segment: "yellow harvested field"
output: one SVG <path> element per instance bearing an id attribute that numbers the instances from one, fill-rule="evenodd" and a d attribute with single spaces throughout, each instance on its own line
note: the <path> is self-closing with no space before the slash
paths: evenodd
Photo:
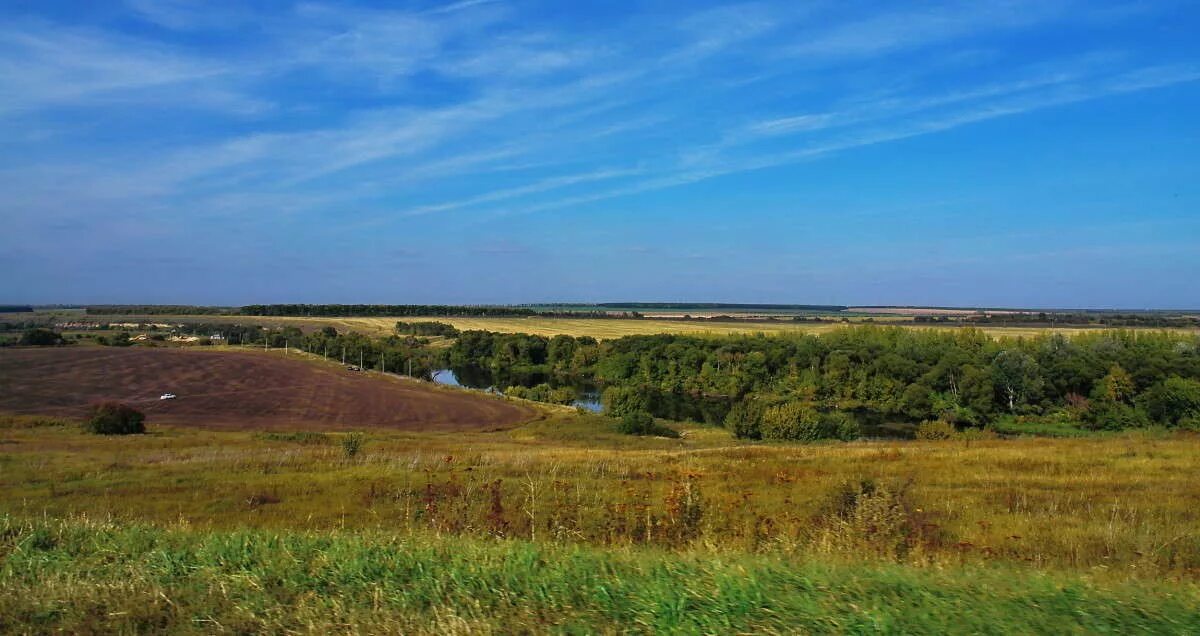
<path id="1" fill-rule="evenodd" d="M 727 322 L 709 322 L 659 319 L 629 319 L 518 317 L 509 318 L 407 317 L 281 317 L 188 315 L 144 317 L 145 321 L 164 322 L 180 322 L 251 323 L 274 327 L 292 326 L 307 327 L 332 326 L 341 331 L 352 331 L 376 335 L 391 334 L 397 321 L 413 322 L 434 321 L 450 324 L 460 330 L 482 330 L 510 333 L 524 333 L 548 336 L 561 335 L 590 336 L 603 340 L 633 335 L 674 334 L 704 335 L 805 333 L 822 334 L 845 326 L 865 324 L 861 318 L 848 323 L 838 322 L 812 323 L 784 321 L 768 322 L 735 321 Z M 994 337 L 1013 337 L 1055 333 L 1072 334 L 1100 328 L 1065 327 L 1057 328 L 986 326 L 981 330 Z M 885 318 L 874 322 L 908 328 L 950 330 L 962 328 L 955 326 L 921 325 L 893 322 Z M 121 321 L 132 322 L 139 320 L 137 316 L 122 316 Z M 1196 333 L 1196 330 L 1168 329 L 1151 329 L 1158 331 L 1179 331 Z"/>

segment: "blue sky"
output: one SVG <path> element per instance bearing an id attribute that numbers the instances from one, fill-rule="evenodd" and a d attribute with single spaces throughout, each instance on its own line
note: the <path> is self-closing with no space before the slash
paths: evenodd
<path id="1" fill-rule="evenodd" d="M 154 0 L 54 2 L 9 0 L 0 17 L 0 301 L 237 304 L 256 302 L 480 303 L 631 300 L 1081 307 L 1200 308 L 1200 9 L 1193 2 L 1021 0 L 916 3 L 868 2 L 635 3 L 473 0 L 452 3 L 230 2 Z"/>

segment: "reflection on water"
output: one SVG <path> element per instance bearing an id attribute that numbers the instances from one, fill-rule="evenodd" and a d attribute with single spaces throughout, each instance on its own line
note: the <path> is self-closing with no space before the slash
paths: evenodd
<path id="1" fill-rule="evenodd" d="M 568 387 L 575 391 L 575 399 L 571 405 L 597 413 L 603 410 L 599 391 L 596 386 L 580 383 L 565 383 L 546 373 L 494 373 L 486 369 L 472 368 L 457 368 L 435 370 L 430 376 L 435 383 L 495 393 L 503 393 L 499 387 L 519 386 L 532 387 L 545 382 L 555 388 Z M 651 415 L 674 421 L 690 421 L 721 426 L 733 403 L 731 398 L 685 395 L 643 389 Z M 913 439 L 915 430 L 915 424 L 889 421 L 879 414 L 863 410 L 851 411 L 861 425 L 863 437 L 867 439 Z"/>
<path id="2" fill-rule="evenodd" d="M 432 381 L 439 384 L 502 394 L 499 386 L 517 386 L 532 387 L 545 382 L 556 388 L 566 386 L 575 390 L 576 397 L 570 405 L 598 413 L 602 411 L 599 391 L 594 386 L 563 384 L 554 383 L 546 374 L 537 373 L 521 374 L 509 374 L 504 379 L 484 369 L 459 368 L 455 369 L 440 369 L 431 373 Z"/>
<path id="3" fill-rule="evenodd" d="M 463 385 L 452 370 L 448 369 L 439 369 L 441 370 L 436 370 L 431 373 L 431 378 L 434 383 L 447 386 L 462 387 Z"/>

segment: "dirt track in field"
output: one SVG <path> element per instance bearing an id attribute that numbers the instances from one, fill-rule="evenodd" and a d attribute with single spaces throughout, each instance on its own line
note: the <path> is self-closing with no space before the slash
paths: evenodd
<path id="1" fill-rule="evenodd" d="M 0 350 L 0 412 L 83 417 L 92 401 L 115 400 L 132 404 L 147 414 L 147 424 L 173 424 L 225 429 L 302 430 L 340 430 L 382 428 L 413 431 L 489 430 L 510 427 L 535 416 L 533 408 L 492 398 L 432 387 L 415 381 L 348 371 L 338 366 L 320 364 L 275 354 L 156 348 L 98 348 L 58 347 Z M 158 400 L 161 394 L 170 392 L 179 396 L 173 400 Z"/>

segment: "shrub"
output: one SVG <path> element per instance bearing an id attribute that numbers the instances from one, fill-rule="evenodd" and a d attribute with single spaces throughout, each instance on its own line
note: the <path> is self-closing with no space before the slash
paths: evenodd
<path id="1" fill-rule="evenodd" d="M 763 439 L 774 440 L 788 440 L 815 441 L 822 438 L 820 422 L 820 415 L 813 407 L 797 402 L 792 402 L 771 407 L 764 410 L 760 428 Z"/>
<path id="2" fill-rule="evenodd" d="M 30 346 L 51 346 L 63 343 L 63 338 L 61 334 L 51 330 L 42 328 L 32 328 L 25 331 L 20 338 L 19 344 Z"/>
<path id="3" fill-rule="evenodd" d="M 896 561 L 919 560 L 930 551 L 945 542 L 949 538 L 911 499 L 910 484 L 889 485 L 877 483 L 869 478 L 856 482 L 845 482 L 831 494 L 817 520 L 817 547 L 823 551 L 853 555 L 857 558 L 868 555 Z"/>
<path id="4" fill-rule="evenodd" d="M 994 440 L 999 438 L 997 431 L 990 427 L 978 428 L 980 427 L 971 427 L 957 432 L 957 439 L 968 441 Z"/>
<path id="5" fill-rule="evenodd" d="M 763 439 L 776 440 L 794 440 L 810 442 L 825 439 L 835 439 L 845 441 L 851 441 L 860 437 L 861 429 L 856 419 L 848 413 L 837 411 L 822 413 L 807 404 L 796 402 L 791 402 L 764 409 L 761 419 L 760 431 Z"/>
<path id="6" fill-rule="evenodd" d="M 855 417 L 851 414 L 839 411 L 834 411 L 829 413 L 823 414 L 822 419 L 824 430 L 831 438 L 843 441 L 852 441 L 858 439 L 861 435 L 861 426 Z"/>
<path id="7" fill-rule="evenodd" d="M 91 415 L 85 426 L 86 430 L 95 434 L 114 435 L 141 434 L 145 432 L 145 417 L 143 413 L 127 405 L 115 402 L 103 402 L 93 406 Z"/>
<path id="8" fill-rule="evenodd" d="M 361 453 L 365 445 L 366 440 L 364 434 L 360 432 L 351 432 L 342 437 L 341 444 L 344 454 L 347 459 L 352 459 Z"/>
<path id="9" fill-rule="evenodd" d="M 630 435 L 649 436 L 657 436 L 675 438 L 680 437 L 679 433 L 673 429 L 657 423 L 651 415 L 644 411 L 636 411 L 625 414 L 620 420 L 617 427 L 619 432 Z"/>
<path id="10" fill-rule="evenodd" d="M 743 439 L 761 439 L 761 421 L 765 407 L 761 400 L 752 399 L 748 397 L 732 406 L 724 421 L 724 426 L 732 432 L 735 437 Z"/>
<path id="11" fill-rule="evenodd" d="M 511 397 L 555 404 L 570 405 L 575 399 L 575 391 L 568 387 L 553 388 L 547 383 L 543 383 L 530 387 L 518 385 L 509 386 L 503 390 L 503 394 Z"/>
<path id="12" fill-rule="evenodd" d="M 1108 430 L 1112 431 L 1136 428 L 1144 428 L 1150 425 L 1151 421 L 1142 410 L 1123 403 L 1116 403 L 1104 401 L 1093 401 L 1092 406 L 1085 418 L 1085 425 L 1094 430 Z"/>
<path id="13" fill-rule="evenodd" d="M 918 425 L 915 434 L 916 438 L 922 440 L 943 440 L 954 439 L 957 434 L 957 430 L 954 425 L 946 421 L 938 419 L 925 421 Z"/>

